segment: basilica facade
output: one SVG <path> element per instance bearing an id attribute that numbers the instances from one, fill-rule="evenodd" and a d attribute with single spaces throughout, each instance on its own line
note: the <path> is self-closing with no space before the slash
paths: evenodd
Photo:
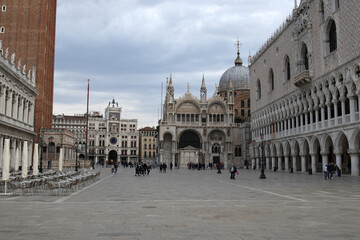
<path id="1" fill-rule="evenodd" d="M 263 158 L 266 169 L 277 169 L 281 171 L 306 172 L 313 173 L 322 172 L 323 166 L 330 163 L 336 164 L 344 174 L 359 175 L 360 123 L 359 111 L 360 81 L 360 24 L 360 16 L 356 10 L 360 9 L 360 1 L 318 0 L 302 0 L 299 6 L 295 6 L 293 13 L 263 46 L 253 58 L 250 68 L 251 91 L 252 133 L 254 143 L 251 147 L 252 162 L 255 167 L 260 167 Z"/>
<path id="2" fill-rule="evenodd" d="M 250 123 L 247 117 L 248 113 L 246 105 L 250 104 L 249 99 L 250 96 L 248 87 L 249 83 L 248 68 L 241 65 L 243 64 L 238 52 L 238 57 L 235 61 L 235 66 L 224 73 L 220 81 L 220 88 L 216 89 L 214 95 L 208 98 L 207 94 L 207 90 L 204 76 L 202 80 L 199 99 L 189 92 L 189 85 L 185 94 L 177 99 L 174 98 L 174 89 L 173 80 L 171 76 L 166 85 L 166 95 L 163 107 L 163 115 L 159 125 L 159 150 L 160 162 L 171 163 L 175 166 L 182 168 L 186 168 L 189 163 L 196 164 L 203 164 L 206 166 L 210 163 L 214 164 L 219 163 L 223 164 L 226 169 L 229 164 L 235 163 L 239 168 L 244 165 L 249 156 L 248 147 L 251 138 L 250 129 Z"/>

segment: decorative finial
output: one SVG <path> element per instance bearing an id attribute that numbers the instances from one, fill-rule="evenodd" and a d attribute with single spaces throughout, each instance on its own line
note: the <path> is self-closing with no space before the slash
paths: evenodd
<path id="1" fill-rule="evenodd" d="M 189 93 L 190 86 L 188 82 L 187 85 L 187 92 Z"/>
<path id="2" fill-rule="evenodd" d="M 296 10 L 297 6 L 297 0 L 294 0 L 295 8 Z"/>
<path id="3" fill-rule="evenodd" d="M 237 41 L 235 45 L 237 49 L 237 58 L 235 60 L 235 65 L 242 65 L 243 62 L 241 58 L 240 59 L 240 54 L 239 50 L 241 45 L 242 47 L 242 45 L 239 41 L 238 37 L 237 36 Z"/>

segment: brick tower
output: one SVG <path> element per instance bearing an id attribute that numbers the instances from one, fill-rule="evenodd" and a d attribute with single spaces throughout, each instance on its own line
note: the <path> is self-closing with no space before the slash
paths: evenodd
<path id="1" fill-rule="evenodd" d="M 7 47 L 10 54 L 16 52 L 16 62 L 20 59 L 22 64 L 27 64 L 27 69 L 31 69 L 33 65 L 36 65 L 36 87 L 40 91 L 36 99 L 35 108 L 34 131 L 38 134 L 41 127 L 47 128 L 51 128 L 52 124 L 53 93 L 54 73 L 55 38 L 56 12 L 57 0 L 0 0 L 0 39 L 2 42 L 3 53 Z"/>

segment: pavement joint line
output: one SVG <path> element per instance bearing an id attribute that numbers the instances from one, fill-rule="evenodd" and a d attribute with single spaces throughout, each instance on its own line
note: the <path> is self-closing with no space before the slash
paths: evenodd
<path id="1" fill-rule="evenodd" d="M 231 183 L 221 180 L 220 181 L 227 184 L 235 185 L 235 186 L 251 190 L 265 193 L 272 195 L 273 195 L 277 196 L 294 200 L 304 202 L 309 202 L 309 201 L 302 199 L 280 194 L 268 191 L 256 188 L 254 188 L 237 184 Z"/>
<path id="2" fill-rule="evenodd" d="M 76 192 L 71 194 L 68 196 L 55 200 L 54 203 L 60 203 L 65 201 L 71 198 L 88 189 L 110 178 L 111 177 L 113 177 L 113 175 L 111 175 L 109 176 L 104 178 L 100 180 L 95 183 L 88 186 Z"/>

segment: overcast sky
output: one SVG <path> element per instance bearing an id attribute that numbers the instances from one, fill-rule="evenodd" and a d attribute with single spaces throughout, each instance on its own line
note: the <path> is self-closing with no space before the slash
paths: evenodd
<path id="1" fill-rule="evenodd" d="M 233 66 L 236 55 L 235 43 L 238 36 L 241 43 L 240 54 L 247 67 L 249 51 L 253 55 L 287 17 L 294 7 L 294 0 L 121 0 L 59 0 L 57 14 L 55 66 L 54 113 L 70 115 L 86 112 L 87 79 L 90 78 L 90 111 L 99 111 L 103 113 L 109 102 L 114 98 L 122 108 L 122 118 L 137 118 L 139 127 L 156 126 L 159 118 L 161 98 L 161 83 L 163 83 L 163 98 L 165 94 L 165 79 L 172 73 L 176 99 L 183 95 L 189 81 L 192 94 L 198 97 L 203 73 L 204 74 L 209 98 L 213 94 L 222 74 L 229 68 Z"/>

